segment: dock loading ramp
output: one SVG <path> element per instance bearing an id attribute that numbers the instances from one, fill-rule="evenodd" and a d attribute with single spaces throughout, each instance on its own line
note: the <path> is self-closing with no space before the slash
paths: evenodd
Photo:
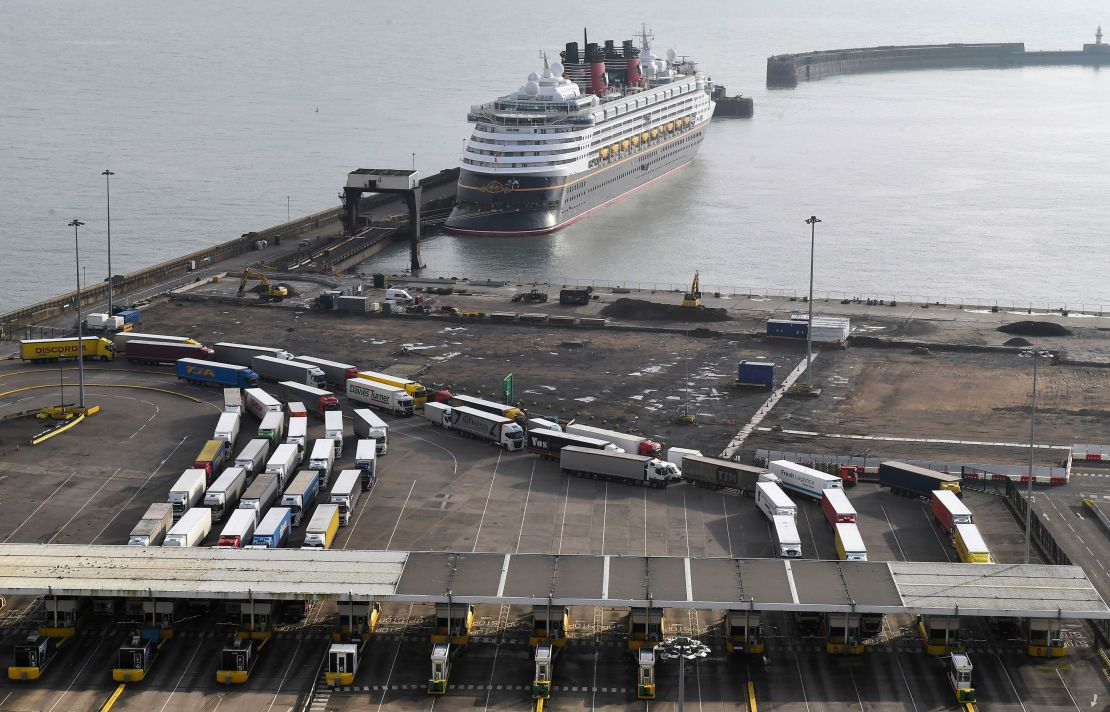
<path id="1" fill-rule="evenodd" d="M 1110 609 L 1079 566 L 704 558 L 329 550 L 236 550 L 232 549 L 0 544 L 0 594 L 124 597 L 283 600 L 312 598 L 334 600 L 669 608 L 876 613 L 916 613 L 969 616 L 1021 616 L 1033 618 L 1110 619 Z"/>

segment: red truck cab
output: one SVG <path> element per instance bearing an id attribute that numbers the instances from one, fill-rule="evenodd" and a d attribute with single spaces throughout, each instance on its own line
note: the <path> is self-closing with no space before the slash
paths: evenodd
<path id="1" fill-rule="evenodd" d="M 858 483 L 860 475 L 862 475 L 864 470 L 863 466 L 857 465 L 840 465 L 836 474 L 842 480 L 845 485 L 854 485 Z"/>

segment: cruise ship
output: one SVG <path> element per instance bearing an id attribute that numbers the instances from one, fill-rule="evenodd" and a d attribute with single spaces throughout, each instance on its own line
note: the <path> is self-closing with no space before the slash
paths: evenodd
<path id="1" fill-rule="evenodd" d="M 696 64 L 668 49 L 663 58 L 651 54 L 649 34 L 645 28 L 638 49 L 631 40 L 584 44 L 582 53 L 577 42 L 568 42 L 559 62 L 544 62 L 542 73 L 533 72 L 517 91 L 469 110 L 468 120 L 476 125 L 466 146 L 459 177 L 456 205 L 444 226 L 450 233 L 466 235 L 523 236 L 550 233 L 584 217 L 627 194 L 660 179 L 689 163 L 696 154 L 713 113 L 712 82 L 696 70 Z"/>

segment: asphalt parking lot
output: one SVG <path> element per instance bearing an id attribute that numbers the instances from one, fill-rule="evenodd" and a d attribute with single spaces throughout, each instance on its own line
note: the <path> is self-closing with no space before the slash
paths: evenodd
<path id="1" fill-rule="evenodd" d="M 390 452 L 380 460 L 378 484 L 337 538 L 343 548 L 591 554 L 771 557 L 771 534 L 751 500 L 681 485 L 658 491 L 562 476 L 555 464 L 453 436 L 418 418 L 391 421 Z M 41 426 L 28 421 L 7 421 L 0 428 L 0 541 L 120 544 L 150 502 L 164 501 L 167 489 L 192 460 L 216 423 L 220 391 L 178 384 L 168 370 L 115 365 L 89 368 L 87 399 L 102 404 L 104 412 L 44 445 L 14 447 Z M 668 622 L 673 631 L 696 634 L 713 648 L 709 658 L 687 669 L 686 700 L 704 710 L 746 709 L 750 681 L 761 710 L 957 710 L 937 659 L 924 654 L 908 619 L 889 616 L 883 633 L 862 657 L 836 658 L 825 654 L 819 640 L 802 636 L 786 615 L 767 616 L 768 649 L 764 657 L 729 656 L 724 650 L 720 610 L 675 613 Z M 426 697 L 431 605 L 385 605 L 378 633 L 352 685 L 318 695 L 313 710 L 529 709 L 532 665 L 524 626 L 529 610 L 508 606 L 480 606 L 474 642 L 455 664 L 447 697 Z M 336 619 L 333 606 L 315 605 L 305 621 L 279 630 L 247 685 L 230 689 L 214 684 L 215 657 L 231 630 L 205 618 L 185 615 L 146 682 L 128 686 L 112 709 L 211 710 L 232 705 L 241 710 L 298 710 L 319 682 L 318 668 Z M 1047 661 L 1028 658 L 1014 641 L 994 639 L 984 624 L 968 621 L 982 710 L 1106 709 L 1107 683 L 1093 651 L 1079 648 L 1068 658 Z M 556 662 L 552 709 L 578 710 L 673 709 L 677 692 L 677 670 L 672 663 L 659 663 L 659 700 L 649 703 L 635 701 L 635 665 L 625 647 L 625 610 L 574 610 L 570 642 Z M 109 674 L 126 627 L 94 618 L 43 680 L 29 684 L 0 683 L 0 710 L 98 709 L 115 690 Z M 849 492 L 872 560 L 949 561 L 956 555 L 932 523 L 927 506 L 863 483 Z M 0 415 L 57 402 L 57 379 L 76 380 L 74 371 L 9 363 L 0 366 L 0 392 L 44 385 L 0 398 Z M 970 491 L 966 500 L 1000 562 L 1021 562 L 1021 531 L 998 498 Z M 800 502 L 798 520 L 806 558 L 835 558 L 832 534 L 815 503 Z M 9 599 L 0 614 L 0 661 L 35 617 L 34 601 Z M 242 446 L 256 422 L 247 415 L 238 445 Z M 322 436 L 321 422 L 310 419 L 309 437 Z M 346 448 L 337 470 L 353 462 L 353 448 Z"/>

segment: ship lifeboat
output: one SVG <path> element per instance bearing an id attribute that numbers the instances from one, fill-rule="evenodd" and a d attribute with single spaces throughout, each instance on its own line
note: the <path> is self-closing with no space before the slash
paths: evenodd
<path id="1" fill-rule="evenodd" d="M 638 135 L 633 135 L 630 140 L 632 146 L 634 147 L 638 146 L 638 145 L 640 141 L 640 136 Z"/>
<path id="2" fill-rule="evenodd" d="M 603 160 L 607 159 L 609 155 L 609 147 L 602 147 L 599 151 L 599 159 Z"/>
<path id="3" fill-rule="evenodd" d="M 615 154 L 615 153 L 619 152 L 620 148 L 620 144 L 619 143 L 615 143 L 610 146 L 610 151 Z"/>
<path id="4" fill-rule="evenodd" d="M 650 139 L 651 135 L 650 133 L 645 131 L 640 136 L 640 140 L 645 143 Z"/>
<path id="5" fill-rule="evenodd" d="M 624 139 L 621 143 L 621 149 L 622 151 L 626 151 L 629 149 L 630 145 L 630 140 L 628 139 Z"/>
<path id="6" fill-rule="evenodd" d="M 659 129 L 654 127 L 651 131 L 651 138 L 657 138 L 659 134 Z"/>
<path id="7" fill-rule="evenodd" d="M 690 121 L 690 117 L 686 116 L 688 117 L 683 117 L 682 122 L 682 124 L 684 127 L 689 125 L 691 120 Z"/>
<path id="8" fill-rule="evenodd" d="M 674 126 L 675 126 L 674 122 L 669 122 L 666 124 L 666 128 L 667 132 L 673 132 L 674 130 Z"/>

